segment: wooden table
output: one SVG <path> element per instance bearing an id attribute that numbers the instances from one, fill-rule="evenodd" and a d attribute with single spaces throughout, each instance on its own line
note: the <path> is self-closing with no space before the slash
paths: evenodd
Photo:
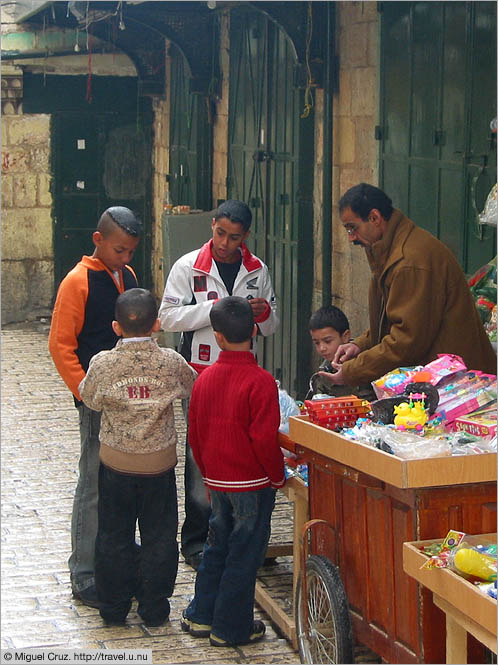
<path id="1" fill-rule="evenodd" d="M 442 539 L 436 541 L 419 541 L 403 543 L 403 566 L 406 573 L 432 591 L 434 604 L 444 612 L 446 617 L 446 663 L 467 663 L 467 635 L 470 634 L 492 651 L 497 654 L 497 602 L 479 590 L 472 584 L 449 569 L 421 568 L 428 558 L 421 550 L 423 546 L 436 542 L 441 543 Z M 481 542 L 496 542 L 496 533 L 479 536 Z"/>
<path id="2" fill-rule="evenodd" d="M 303 525 L 308 519 L 309 508 L 308 503 L 308 488 L 300 478 L 291 476 L 280 491 L 293 503 L 293 541 L 289 544 L 269 544 L 266 556 L 271 557 L 293 555 L 293 601 L 295 597 L 295 590 L 300 571 L 299 540 Z M 259 606 L 266 612 L 287 638 L 292 642 L 293 646 L 297 649 L 296 631 L 294 618 L 289 616 L 271 596 L 261 583 L 256 581 L 255 599 Z M 294 443 L 284 435 L 280 434 L 280 445 L 294 453 Z"/>

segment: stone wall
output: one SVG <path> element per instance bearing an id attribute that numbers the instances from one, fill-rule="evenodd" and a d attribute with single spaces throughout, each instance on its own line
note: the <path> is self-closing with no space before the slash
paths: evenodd
<path id="1" fill-rule="evenodd" d="M 170 75 L 171 65 L 170 58 L 166 57 L 166 99 L 154 98 L 153 103 L 154 118 L 153 167 L 152 207 L 153 215 L 151 263 L 152 261 L 152 289 L 157 299 L 161 299 L 163 292 L 166 275 L 164 274 L 163 267 L 162 222 L 163 205 L 166 188 L 166 176 L 169 172 L 169 146 L 170 124 Z"/>
<path id="2" fill-rule="evenodd" d="M 50 115 L 22 115 L 22 104 L 16 96 L 16 103 L 6 102 L 7 76 L 2 76 L 2 109 L 2 303 L 2 324 L 31 320 L 50 314 L 54 287 L 54 258 L 51 207 L 53 198 L 50 192 Z M 17 91 L 22 87 L 22 76 L 18 76 Z"/>
<path id="3" fill-rule="evenodd" d="M 216 112 L 213 129 L 213 207 L 216 207 L 218 199 L 225 200 L 227 196 L 228 141 L 229 84 L 229 15 L 226 11 L 220 18 L 220 58 L 221 80 L 221 96 L 216 101 Z"/>
<path id="4" fill-rule="evenodd" d="M 339 220 L 337 203 L 341 195 L 350 187 L 361 182 L 378 185 L 378 144 L 374 137 L 374 130 L 377 123 L 379 103 L 378 86 L 379 64 L 379 20 L 376 2 L 337 2 L 336 7 L 336 52 L 339 56 L 339 72 L 338 91 L 333 100 L 333 182 L 332 237 L 332 299 L 334 304 L 342 308 L 350 320 L 351 328 L 354 335 L 361 333 L 368 325 L 368 287 L 370 272 L 362 248 L 351 246 Z"/>

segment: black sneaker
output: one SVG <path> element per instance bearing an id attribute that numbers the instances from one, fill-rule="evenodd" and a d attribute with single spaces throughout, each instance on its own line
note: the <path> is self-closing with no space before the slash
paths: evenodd
<path id="1" fill-rule="evenodd" d="M 100 604 L 97 597 L 97 594 L 95 585 L 92 585 L 80 591 L 74 590 L 72 591 L 73 598 L 80 600 L 84 605 L 94 608 L 99 608 Z"/>
<path id="2" fill-rule="evenodd" d="M 253 628 L 252 632 L 247 641 L 243 642 L 229 642 L 217 637 L 211 632 L 210 639 L 210 645 L 217 647 L 229 647 L 246 644 L 250 644 L 258 641 L 262 639 L 265 634 L 266 630 L 266 626 L 263 622 L 259 620 L 255 620 L 253 623 Z"/>
<path id="3" fill-rule="evenodd" d="M 102 617 L 106 627 L 114 627 L 125 626 L 126 624 L 126 618 L 110 618 Z"/>
<path id="4" fill-rule="evenodd" d="M 209 637 L 211 632 L 211 626 L 196 623 L 186 617 L 184 609 L 181 616 L 180 623 L 181 629 L 186 632 L 195 637 Z"/>

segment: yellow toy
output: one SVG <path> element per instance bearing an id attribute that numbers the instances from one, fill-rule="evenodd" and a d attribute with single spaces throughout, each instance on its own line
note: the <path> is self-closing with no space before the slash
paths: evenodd
<path id="1" fill-rule="evenodd" d="M 459 572 L 477 577 L 488 582 L 494 582 L 497 578 L 497 567 L 496 558 L 480 552 L 474 549 L 462 547 L 455 553 L 453 562 L 455 567 Z"/>
<path id="2" fill-rule="evenodd" d="M 413 402 L 410 396 L 410 403 L 404 402 L 394 407 L 394 414 L 395 412 L 394 423 L 398 429 L 415 429 L 419 431 L 423 429 L 423 427 L 427 421 L 427 414 L 424 407 L 424 400 Z"/>

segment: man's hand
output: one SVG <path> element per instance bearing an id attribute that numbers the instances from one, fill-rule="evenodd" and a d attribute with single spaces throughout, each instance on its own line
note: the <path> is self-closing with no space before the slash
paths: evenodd
<path id="1" fill-rule="evenodd" d="M 327 372 L 323 371 L 318 372 L 319 376 L 324 378 L 327 382 L 333 385 L 345 385 L 344 379 L 342 375 L 342 369 L 338 369 L 338 371 L 334 373 Z"/>
<path id="2" fill-rule="evenodd" d="M 343 344 L 338 347 L 332 362 L 332 365 L 338 369 L 340 365 L 344 362 L 348 360 L 356 357 L 361 351 L 359 347 L 353 342 L 348 342 L 350 343 Z"/>
<path id="3" fill-rule="evenodd" d="M 265 312 L 268 306 L 267 301 L 263 298 L 252 298 L 248 301 L 251 306 L 253 311 L 254 319 L 256 319 Z"/>

